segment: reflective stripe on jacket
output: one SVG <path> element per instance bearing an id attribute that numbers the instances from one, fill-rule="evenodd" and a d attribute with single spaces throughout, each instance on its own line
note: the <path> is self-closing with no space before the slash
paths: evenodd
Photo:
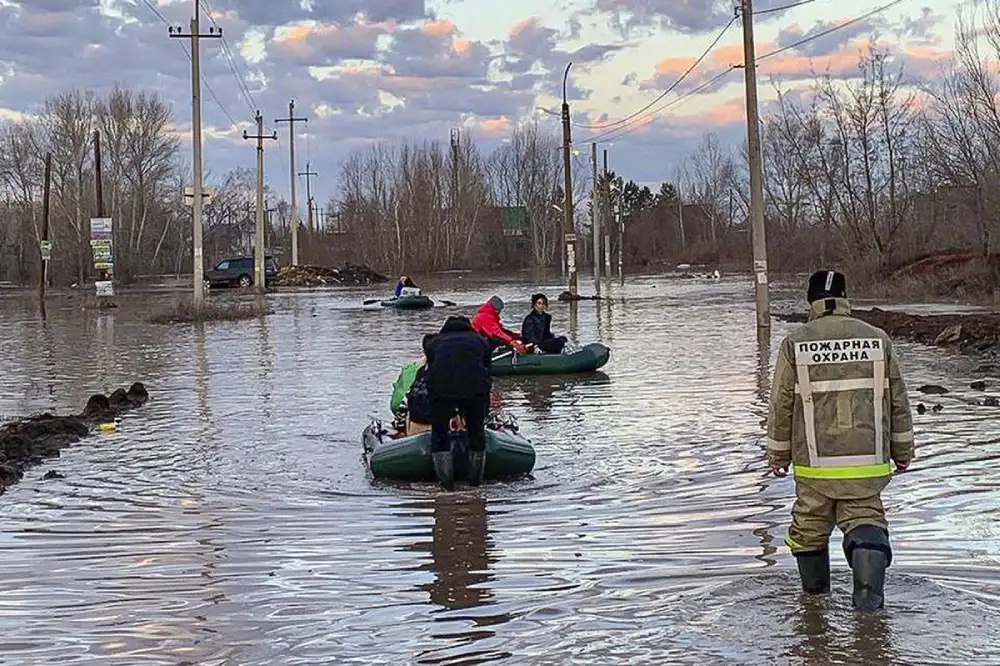
<path id="1" fill-rule="evenodd" d="M 850 316 L 850 305 L 846 299 L 824 299 L 813 304 L 808 322 L 783 340 L 776 365 L 768 421 L 768 454 L 770 459 L 784 464 L 791 462 L 796 478 L 824 482 L 825 492 L 835 496 L 843 490 L 851 497 L 877 493 L 887 484 L 891 474 L 890 459 L 909 460 L 913 457 L 912 422 L 906 388 L 890 338 L 884 331 Z"/>

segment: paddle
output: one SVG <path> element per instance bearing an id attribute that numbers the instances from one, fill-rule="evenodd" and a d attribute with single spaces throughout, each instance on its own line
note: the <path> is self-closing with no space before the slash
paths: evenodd
<path id="1" fill-rule="evenodd" d="M 453 307 L 457 305 L 454 301 L 446 300 L 443 299 L 437 302 L 442 306 L 449 307 Z"/>
<path id="2" fill-rule="evenodd" d="M 363 301 L 363 305 L 369 305 L 373 304 L 378 303 L 386 299 L 381 299 L 375 298 L 377 299 L 368 299 Z"/>

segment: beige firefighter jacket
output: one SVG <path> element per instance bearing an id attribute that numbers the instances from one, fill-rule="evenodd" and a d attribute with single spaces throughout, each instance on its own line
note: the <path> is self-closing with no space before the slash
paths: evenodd
<path id="1" fill-rule="evenodd" d="M 778 356 L 770 399 L 767 454 L 770 463 L 782 466 L 791 464 L 796 480 L 829 497 L 842 499 L 861 498 L 880 493 L 889 482 L 892 472 L 889 461 L 908 462 L 914 457 L 914 447 L 910 407 L 897 356 L 887 333 L 851 316 L 849 301 L 837 298 L 813 302 L 808 322 L 783 339 Z"/>

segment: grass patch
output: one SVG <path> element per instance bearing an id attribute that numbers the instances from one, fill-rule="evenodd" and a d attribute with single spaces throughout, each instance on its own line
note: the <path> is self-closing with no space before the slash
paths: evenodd
<path id="1" fill-rule="evenodd" d="M 926 300 L 941 299 L 979 305 L 996 305 L 1000 303 L 1000 264 L 994 256 L 989 259 L 966 255 L 942 255 L 926 258 L 898 270 L 886 277 L 864 282 L 856 291 L 858 295 L 867 298 L 892 301 L 905 300 Z"/>
<path id="2" fill-rule="evenodd" d="M 217 321 L 238 321 L 259 318 L 273 313 L 264 299 L 241 300 L 216 302 L 211 300 L 205 300 L 200 309 L 194 306 L 193 298 L 175 301 L 171 307 L 154 315 L 149 318 L 150 323 L 160 324 L 195 323 Z"/>

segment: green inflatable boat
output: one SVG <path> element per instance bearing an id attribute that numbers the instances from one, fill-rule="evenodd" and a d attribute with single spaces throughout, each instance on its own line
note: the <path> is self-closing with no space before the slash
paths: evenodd
<path id="1" fill-rule="evenodd" d="M 433 308 L 434 304 L 433 299 L 421 294 L 415 294 L 413 295 L 407 295 L 384 300 L 380 302 L 380 306 L 404 310 L 413 310 Z"/>
<path id="2" fill-rule="evenodd" d="M 379 421 L 374 421 L 364 430 L 362 438 L 369 469 L 375 479 L 411 482 L 437 482 L 431 456 L 431 433 L 426 432 L 406 437 L 392 437 Z M 534 448 L 529 441 L 517 432 L 516 425 L 509 424 L 501 429 L 486 428 L 486 457 L 484 481 L 513 479 L 529 474 L 533 469 L 536 457 Z M 468 460 L 467 451 L 455 455 L 455 479 L 461 481 L 468 478 Z"/>
<path id="3" fill-rule="evenodd" d="M 517 354 L 508 348 L 495 354 L 491 366 L 491 374 L 495 376 L 548 375 L 592 372 L 604 366 L 610 358 L 610 349 L 601 343 L 591 343 L 572 353 L 566 354 Z"/>

